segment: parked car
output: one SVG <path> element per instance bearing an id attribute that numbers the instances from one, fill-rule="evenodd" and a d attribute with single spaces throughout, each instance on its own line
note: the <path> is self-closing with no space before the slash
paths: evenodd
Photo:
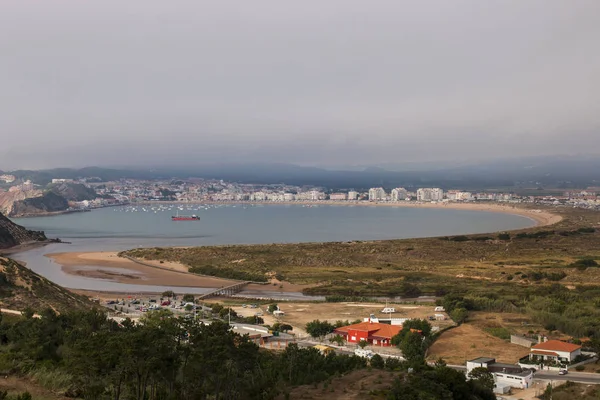
<path id="1" fill-rule="evenodd" d="M 569 372 L 565 369 L 561 369 L 558 374 L 561 375 L 565 375 Z"/>

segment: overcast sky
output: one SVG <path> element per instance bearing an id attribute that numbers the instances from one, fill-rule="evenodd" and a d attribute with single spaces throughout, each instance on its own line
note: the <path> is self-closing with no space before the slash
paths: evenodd
<path id="1" fill-rule="evenodd" d="M 75 1 L 2 0 L 0 7 L 0 168 L 38 168 L 59 166 L 193 164 L 218 161 L 292 162 L 307 165 L 356 164 L 574 153 L 600 153 L 600 0 L 411 1 L 343 0 L 298 1 L 106 0 Z"/>

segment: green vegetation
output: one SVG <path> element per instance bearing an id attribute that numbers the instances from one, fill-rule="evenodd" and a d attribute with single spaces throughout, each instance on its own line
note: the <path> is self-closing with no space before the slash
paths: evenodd
<path id="1" fill-rule="evenodd" d="M 332 376 L 365 367 L 365 360 L 356 356 L 334 355 L 322 356 L 316 349 L 301 349 L 292 344 L 280 353 L 262 351 L 245 336 L 239 336 L 230 330 L 227 324 L 217 321 L 207 325 L 183 318 L 175 318 L 164 312 L 149 313 L 142 325 L 135 325 L 127 320 L 121 325 L 109 320 L 101 313 L 93 311 L 57 315 L 50 310 L 45 310 L 41 319 L 27 318 L 11 324 L 0 323 L 0 369 L 8 373 L 27 374 L 40 384 L 77 398 L 96 399 L 201 399 L 212 398 L 235 399 L 271 399 L 292 386 L 321 382 Z"/>
<path id="2" fill-rule="evenodd" d="M 490 328 L 487 328 L 484 330 L 494 336 L 504 340 L 510 340 L 510 335 L 511 335 L 510 331 L 506 328 L 502 327 L 494 327 Z"/>
<path id="3" fill-rule="evenodd" d="M 228 324 L 215 320 L 209 326 L 190 319 L 173 317 L 168 311 L 162 310 L 148 313 L 140 325 L 127 320 L 120 324 L 106 318 L 103 313 L 96 311 L 66 313 L 59 315 L 50 310 L 44 310 L 41 318 L 22 318 L 16 321 L 0 323 L 0 370 L 7 374 L 23 374 L 49 390 L 73 398 L 104 400 L 235 399 L 272 399 L 278 396 L 288 397 L 292 388 L 301 385 L 316 385 L 322 381 L 325 388 L 333 379 L 359 369 L 366 371 L 366 359 L 354 356 L 330 354 L 324 356 L 313 348 L 302 349 L 292 343 L 282 352 L 261 351 L 247 336 L 241 336 L 230 330 Z M 380 393 L 390 399 L 466 398 L 486 400 L 495 398 L 479 379 L 467 381 L 462 373 L 447 368 L 442 362 L 431 368 L 420 358 L 407 363 L 398 360 L 373 357 L 371 368 L 398 371 L 399 377 L 390 388 L 384 390 Z M 17 400 L 30 399 L 27 393 L 16 396 L 0 397 Z"/>
<path id="4" fill-rule="evenodd" d="M 548 330 L 558 330 L 576 337 L 600 337 L 600 286 L 578 286 L 574 289 L 569 289 L 562 285 L 555 283 L 549 286 L 515 286 L 509 291 L 499 290 L 485 293 L 481 290 L 466 289 L 456 291 L 445 296 L 440 302 L 455 322 L 460 323 L 467 319 L 469 311 L 510 312 L 520 312 L 531 316 L 534 321 L 542 325 Z"/>
<path id="5" fill-rule="evenodd" d="M 263 275 L 241 271 L 230 268 L 219 268 L 212 265 L 199 265 L 190 267 L 189 272 L 204 275 L 208 275 L 222 278 L 245 281 L 267 282 L 267 278 Z"/>
<path id="6" fill-rule="evenodd" d="M 326 321 L 315 320 L 306 324 L 305 329 L 308 334 L 314 338 L 321 338 L 332 332 L 335 328 L 335 326 Z"/>
<path id="7" fill-rule="evenodd" d="M 548 385 L 545 391 L 539 398 L 542 400 L 570 400 L 574 399 L 583 400 L 597 400 L 600 396 L 600 387 L 596 385 L 581 384 L 568 381 L 565 384 L 552 388 Z"/>
<path id="8" fill-rule="evenodd" d="M 495 400 L 496 398 L 492 391 L 478 380 L 466 380 L 465 376 L 462 372 L 454 370 L 442 365 L 430 367 L 423 364 L 418 367 L 418 372 L 403 374 L 396 379 L 387 398 L 393 400 L 463 399 L 482 400 Z"/>

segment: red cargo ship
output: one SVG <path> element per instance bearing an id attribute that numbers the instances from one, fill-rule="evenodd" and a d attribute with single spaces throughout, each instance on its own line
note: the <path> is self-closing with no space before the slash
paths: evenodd
<path id="1" fill-rule="evenodd" d="M 188 216 L 176 214 L 178 215 L 174 216 L 171 217 L 172 221 L 199 221 L 200 219 L 200 217 L 196 215 L 195 215 Z"/>

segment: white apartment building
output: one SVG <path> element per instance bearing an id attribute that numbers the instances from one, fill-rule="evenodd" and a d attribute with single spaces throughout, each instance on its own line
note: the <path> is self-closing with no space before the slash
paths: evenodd
<path id="1" fill-rule="evenodd" d="M 295 195 L 292 193 L 284 193 L 284 201 L 294 201 L 295 199 Z"/>
<path id="2" fill-rule="evenodd" d="M 314 190 L 310 192 L 311 196 L 310 200 L 315 201 L 319 200 L 323 200 L 327 197 L 326 196 L 325 194 L 326 193 Z"/>
<path id="3" fill-rule="evenodd" d="M 253 201 L 264 201 L 266 198 L 266 194 L 263 192 L 255 192 L 250 195 L 250 200 Z"/>
<path id="4" fill-rule="evenodd" d="M 371 188 L 369 191 L 369 201 L 376 201 L 385 200 L 387 195 L 384 189 L 380 187 L 378 188 Z"/>
<path id="5" fill-rule="evenodd" d="M 461 192 L 457 193 L 457 200 L 462 201 L 471 201 L 473 198 L 473 196 L 471 192 Z"/>
<path id="6" fill-rule="evenodd" d="M 348 194 L 348 200 L 357 200 L 358 196 L 358 192 L 354 191 L 349 191 Z"/>
<path id="7" fill-rule="evenodd" d="M 344 193 L 332 193 L 329 195 L 329 199 L 332 200 L 346 200 L 346 194 Z"/>
<path id="8" fill-rule="evenodd" d="M 421 188 L 417 190 L 417 201 L 439 201 L 443 200 L 444 194 L 443 190 L 439 188 Z"/>
<path id="9" fill-rule="evenodd" d="M 394 201 L 398 201 L 405 200 L 408 196 L 408 191 L 404 188 L 401 187 L 399 188 L 392 189 L 391 194 L 391 200 Z"/>

